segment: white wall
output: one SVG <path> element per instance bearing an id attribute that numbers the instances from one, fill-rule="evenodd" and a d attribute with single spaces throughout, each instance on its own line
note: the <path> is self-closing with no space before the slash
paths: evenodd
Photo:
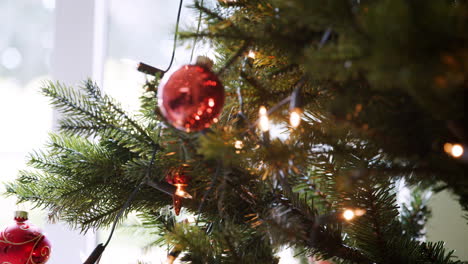
<path id="1" fill-rule="evenodd" d="M 427 241 L 444 241 L 447 249 L 456 250 L 454 255 L 458 256 L 461 260 L 468 261 L 468 219 L 463 218 L 463 212 L 458 202 L 454 198 L 454 196 L 447 191 L 442 192 L 434 195 L 430 201 L 430 205 L 433 211 L 433 215 L 427 225 Z"/>

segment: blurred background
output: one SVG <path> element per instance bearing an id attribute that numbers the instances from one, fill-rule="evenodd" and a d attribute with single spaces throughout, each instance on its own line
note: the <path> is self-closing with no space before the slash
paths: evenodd
<path id="1" fill-rule="evenodd" d="M 0 182 L 12 181 L 16 176 L 18 170 L 25 168 L 25 161 L 28 153 L 41 147 L 46 141 L 49 132 L 53 130 L 57 115 L 50 107 L 44 97 L 39 94 L 39 89 L 44 80 L 58 80 L 69 85 L 76 85 L 87 78 L 92 78 L 109 94 L 116 98 L 130 111 L 138 109 L 138 99 L 146 77 L 136 70 L 137 63 L 141 61 L 162 69 L 167 68 L 172 50 L 174 29 L 179 1 L 151 0 L 1 0 L 0 5 L 1 20 L 0 33 Z M 47 212 L 27 204 L 17 205 L 14 197 L 2 197 L 0 201 L 0 227 L 11 224 L 13 212 L 18 209 L 29 211 L 31 222 L 41 227 L 52 242 L 53 249 L 50 264 L 75 264 L 82 263 L 98 243 L 107 238 L 108 230 L 96 230 L 85 235 L 71 229 L 63 223 L 47 223 Z M 167 253 L 165 248 L 145 249 L 155 236 L 134 227 L 141 224 L 134 214 L 118 229 L 100 264 L 122 264 L 142 262 L 149 263 L 165 263 Z M 448 248 L 457 250 L 455 255 L 468 260 L 468 234 L 460 206 L 447 192 L 432 197 L 433 216 L 428 225 L 427 239 L 432 241 L 445 240 Z M 194 0 L 186 0 L 182 11 L 181 28 L 195 30 L 198 14 L 188 7 Z M 175 62 L 172 69 L 176 69 L 181 65 L 189 63 L 192 43 L 183 43 L 178 45 Z M 291 249 L 280 252 L 282 263 L 300 263 L 293 259 Z M 194 55 L 206 55 L 213 58 L 213 53 L 199 42 Z M 0 193 L 4 193 L 4 186 L 0 184 Z M 445 217 L 449 215 L 459 215 L 459 217 Z"/>

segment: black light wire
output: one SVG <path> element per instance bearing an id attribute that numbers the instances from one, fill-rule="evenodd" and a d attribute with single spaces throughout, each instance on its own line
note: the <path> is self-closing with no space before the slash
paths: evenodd
<path id="1" fill-rule="evenodd" d="M 107 240 L 104 244 L 99 244 L 84 263 L 85 264 L 90 264 L 99 263 L 101 258 L 102 254 L 110 242 L 113 236 L 116 227 L 119 220 L 122 216 L 139 191 L 151 178 L 152 170 L 154 163 L 157 151 L 160 147 L 156 144 L 153 144 L 153 151 L 150 163 L 146 174 L 142 181 L 137 185 L 128 198 L 116 216 L 112 226 L 111 231 Z M 177 16 L 174 38 L 173 48 L 170 62 L 167 68 L 163 73 L 168 72 L 172 66 L 175 57 L 178 33 L 183 0 L 180 0 Z"/>
<path id="2" fill-rule="evenodd" d="M 142 186 L 146 184 L 148 179 L 151 179 L 152 170 L 155 160 L 156 154 L 159 148 L 158 144 L 154 144 L 152 156 L 145 176 L 143 179 L 136 187 L 132 192 L 116 216 L 109 235 L 107 240 L 104 244 L 100 243 L 83 264 L 90 264 L 99 263 L 103 252 L 110 242 L 113 236 L 117 223 L 124 213 L 128 208 L 138 192 L 142 187 Z"/>
<path id="3" fill-rule="evenodd" d="M 192 62 L 194 51 L 197 43 L 200 30 L 202 17 L 202 10 L 200 10 L 199 13 L 197 29 L 195 37 L 193 42 L 193 46 L 191 51 L 190 62 Z M 203 4 L 204 0 L 201 0 L 200 5 L 203 6 Z"/>
<path id="4" fill-rule="evenodd" d="M 166 70 L 162 70 L 145 63 L 141 62 L 137 65 L 137 70 L 146 74 L 154 76 L 158 74 L 160 74 L 160 78 L 162 78 L 171 68 L 175 58 L 176 49 L 178 36 L 180 17 L 181 17 L 181 13 L 183 2 L 183 0 L 180 0 L 177 16 L 176 24 L 173 42 L 173 48 L 171 57 L 170 62 Z"/>
<path id="5" fill-rule="evenodd" d="M 178 35 L 179 25 L 181 13 L 183 2 L 183 0 L 180 0 L 179 5 L 177 17 L 175 31 L 173 44 L 173 48 L 170 62 L 167 68 L 164 72 L 165 73 L 169 71 L 172 66 L 175 57 L 177 41 Z"/>
<path id="6" fill-rule="evenodd" d="M 105 247 L 108 245 L 112 237 L 116 227 L 116 225 L 119 219 L 123 214 L 125 210 L 129 207 L 130 203 L 134 198 L 142 186 L 146 184 L 146 179 L 151 179 L 152 171 L 158 147 L 156 144 L 153 149 L 153 151 L 150 163 L 148 167 L 146 175 L 139 185 L 135 188 L 123 206 L 119 213 L 116 217 L 112 227 L 111 232 L 104 246 Z"/>

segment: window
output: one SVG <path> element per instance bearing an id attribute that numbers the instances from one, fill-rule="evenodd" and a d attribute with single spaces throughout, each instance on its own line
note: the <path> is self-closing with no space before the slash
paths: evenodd
<path id="1" fill-rule="evenodd" d="M 0 182 L 12 181 L 16 177 L 18 169 L 23 168 L 26 154 L 33 148 L 38 148 L 44 143 L 52 126 L 52 111 L 47 102 L 39 93 L 39 87 L 41 82 L 50 78 L 49 73 L 53 36 L 53 3 L 49 1 L 26 0 L 22 1 L 7 0 L 0 2 L 0 15 L 3 25 L 0 29 L 0 167 Z M 17 209 L 14 196 L 6 199 L 0 199 L 0 226 L 11 224 L 13 213 Z M 41 214 L 34 211 L 31 217 L 34 223 L 42 227 L 45 223 Z M 4 193 L 4 187 L 0 184 L 0 193 Z"/>
<path id="2" fill-rule="evenodd" d="M 108 45 L 104 71 L 104 90 L 125 105 L 130 110 L 138 110 L 138 97 L 143 93 L 141 89 L 146 77 L 135 69 L 138 62 L 144 62 L 161 69 L 166 69 L 170 61 L 173 44 L 173 38 L 179 1 L 149 0 L 137 0 L 133 1 L 119 0 L 110 0 L 109 6 Z M 194 10 L 186 7 L 193 4 L 193 0 L 186 0 L 182 9 L 180 24 L 181 30 L 196 23 L 197 17 Z M 172 70 L 190 62 L 190 50 L 188 46 L 179 42 Z"/>
<path id="3" fill-rule="evenodd" d="M 0 29 L 0 121 L 2 125 L 0 132 L 0 172 L 1 182 L 11 181 L 16 177 L 18 170 L 24 168 L 25 157 L 31 150 L 39 148 L 46 142 L 49 133 L 53 126 L 54 118 L 53 112 L 46 98 L 39 93 L 39 89 L 43 81 L 54 79 L 58 79 L 70 82 L 74 76 L 77 80 L 85 78 L 89 74 L 78 67 L 84 65 L 78 60 L 74 60 L 73 56 L 64 56 L 60 54 L 68 48 L 76 50 L 76 54 L 84 59 L 89 59 L 93 57 L 93 52 L 86 53 L 87 46 L 75 46 L 67 44 L 68 40 L 72 42 L 78 38 L 85 40 L 86 30 L 78 31 L 71 27 L 76 21 L 65 21 L 75 17 L 63 15 L 68 12 L 78 14 L 82 11 L 85 15 L 93 5 L 86 6 L 86 1 L 79 1 L 83 8 L 77 9 L 73 6 L 71 1 L 63 0 L 56 2 L 52 0 L 26 0 L 20 1 L 6 0 L 0 2 L 0 15 L 4 24 Z M 52 243 L 53 251 L 49 264 L 69 263 L 74 264 L 82 263 L 82 258 L 89 254 L 95 244 L 92 234 L 84 236 L 70 230 L 62 224 L 51 224 L 46 222 L 46 212 L 36 209 L 27 204 L 17 207 L 15 197 L 0 200 L 0 226 L 12 224 L 13 211 L 20 209 L 29 211 L 31 222 L 42 228 Z M 0 184 L 0 192 L 4 193 L 4 187 Z M 87 25 L 78 24 L 83 27 Z M 86 20 L 86 16 L 81 17 Z"/>

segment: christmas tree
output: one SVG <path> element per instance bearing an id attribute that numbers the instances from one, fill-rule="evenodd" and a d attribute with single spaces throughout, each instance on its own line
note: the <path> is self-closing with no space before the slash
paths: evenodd
<path id="1" fill-rule="evenodd" d="M 204 25 L 200 31 L 186 31 L 179 34 L 185 40 L 197 39 L 212 44 L 218 56 L 212 70 L 206 61 L 194 67 L 209 80 L 196 89 L 210 107 L 225 103 L 219 117 L 214 109 L 207 119 L 194 114 L 192 119 L 181 120 L 156 99 L 162 75 L 166 73 L 144 65 L 143 70 L 155 76 L 143 88 L 140 113 L 127 113 L 90 80 L 77 89 L 50 82 L 41 90 L 62 114 L 59 133 L 52 134 L 46 147 L 31 154 L 29 161 L 31 170 L 21 171 L 17 180 L 7 185 L 8 194 L 48 210 L 52 218 L 61 219 L 84 231 L 110 225 L 121 216 L 136 210 L 147 228 L 156 228 L 155 245 L 170 244 L 172 256 L 188 263 L 274 263 L 278 261 L 275 254 L 282 245 L 294 248 L 298 256 L 330 259 L 336 263 L 460 263 L 441 242 L 424 242 L 424 224 L 430 214 L 424 192 L 447 189 L 455 194 L 464 210 L 468 210 L 468 180 L 464 175 L 468 162 L 462 148 L 467 142 L 464 112 L 464 98 L 468 85 L 468 5 L 467 1 L 353 0 L 225 0 L 210 8 L 197 1 L 193 7 L 200 12 Z M 397 183 L 403 180 L 412 190 L 410 204 L 401 208 L 396 204 Z M 219 86 L 219 79 L 224 84 L 225 96 L 218 97 L 202 87 Z M 195 222 L 176 221 L 181 206 L 186 213 L 195 215 Z M 195 82 L 196 72 L 178 78 Z M 181 97 L 175 106 L 187 110 L 185 99 Z"/>

